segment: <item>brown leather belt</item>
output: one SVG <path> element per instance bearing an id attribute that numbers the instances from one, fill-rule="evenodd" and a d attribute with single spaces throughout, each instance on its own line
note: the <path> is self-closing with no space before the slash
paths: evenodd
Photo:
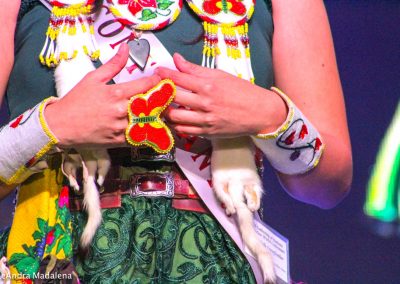
<path id="1" fill-rule="evenodd" d="M 129 175 L 129 178 L 126 178 L 126 174 L 121 179 L 121 168 L 118 166 L 113 166 L 107 175 L 103 186 L 100 191 L 100 204 L 102 209 L 109 208 L 117 208 L 121 206 L 121 195 L 129 195 L 133 198 L 144 196 L 149 198 L 156 197 L 164 197 L 172 199 L 172 207 L 176 209 L 205 213 L 209 213 L 207 208 L 192 187 L 187 179 L 176 169 L 169 172 L 160 173 L 156 172 L 134 173 Z M 75 193 L 70 193 L 70 211 L 81 211 L 83 207 L 83 196 Z"/>

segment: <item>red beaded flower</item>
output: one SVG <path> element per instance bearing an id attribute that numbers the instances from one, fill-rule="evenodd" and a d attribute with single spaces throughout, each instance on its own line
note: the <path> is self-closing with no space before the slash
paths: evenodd
<path id="1" fill-rule="evenodd" d="M 246 8 L 242 2 L 243 1 L 237 0 L 205 0 L 203 4 L 203 8 L 205 12 L 211 15 L 215 15 L 221 12 L 222 11 L 225 13 L 231 12 L 237 15 L 243 16 L 246 12 Z"/>
<path id="2" fill-rule="evenodd" d="M 59 195 L 58 204 L 59 208 L 62 208 L 66 206 L 68 209 L 69 207 L 69 190 L 67 186 L 63 186 L 61 191 Z"/>
<path id="3" fill-rule="evenodd" d="M 54 236 L 55 231 L 53 228 L 51 231 L 50 230 L 46 236 L 46 245 L 50 245 L 54 242 L 55 238 L 55 234 Z"/>
<path id="4" fill-rule="evenodd" d="M 118 0 L 118 3 L 124 5 L 126 5 L 127 3 L 129 11 L 134 15 L 141 11 L 145 8 L 157 8 L 157 4 L 156 0 Z"/>
<path id="5" fill-rule="evenodd" d="M 166 153 L 170 151 L 174 144 L 174 139 L 169 129 L 161 119 L 160 115 L 172 101 L 175 95 L 176 89 L 174 83 L 170 80 L 163 80 L 152 89 L 145 94 L 136 95 L 131 98 L 128 109 L 129 123 L 126 133 L 127 142 L 135 146 L 139 146 L 144 145 L 152 147 L 157 153 Z"/>

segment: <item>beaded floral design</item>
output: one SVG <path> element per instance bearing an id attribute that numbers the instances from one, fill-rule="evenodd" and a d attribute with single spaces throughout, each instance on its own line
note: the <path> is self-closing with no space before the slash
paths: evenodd
<path id="1" fill-rule="evenodd" d="M 55 200 L 57 210 L 56 217 L 56 221 L 54 226 L 50 226 L 48 221 L 41 218 L 37 218 L 37 228 L 32 235 L 33 240 L 36 242 L 35 245 L 29 246 L 25 244 L 23 246 L 24 253 L 15 253 L 10 256 L 9 264 L 15 266 L 19 274 L 29 276 L 31 280 L 39 268 L 41 260 L 55 249 L 56 255 L 62 251 L 67 258 L 72 258 L 72 242 L 70 228 L 69 195 L 67 186 L 64 186 L 59 194 L 59 198 Z"/>
<path id="2" fill-rule="evenodd" d="M 136 30 L 154 30 L 161 29 L 175 21 L 180 13 L 182 6 L 182 0 L 109 0 L 109 8 L 112 13 L 120 23 Z"/>
<path id="3" fill-rule="evenodd" d="M 276 144 L 279 148 L 291 151 L 290 160 L 294 161 L 300 158 L 302 151 L 306 149 L 312 149 L 313 153 L 310 158 L 309 164 L 312 163 L 317 152 L 321 150 L 323 144 L 319 137 L 308 137 L 309 132 L 306 124 L 303 119 L 299 118 L 291 123 L 288 129 L 280 136 L 276 142 Z"/>

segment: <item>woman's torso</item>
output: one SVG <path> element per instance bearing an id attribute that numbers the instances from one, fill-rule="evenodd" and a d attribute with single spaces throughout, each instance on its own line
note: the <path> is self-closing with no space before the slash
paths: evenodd
<path id="1" fill-rule="evenodd" d="M 181 280 L 180 283 L 189 280 L 207 283 L 221 282 L 253 283 L 251 272 L 251 268 L 226 234 L 209 215 L 173 209 L 170 201 L 162 198 L 152 199 L 133 199 L 128 196 L 124 196 L 121 207 L 104 211 L 103 222 L 93 243 L 92 250 L 98 253 L 95 258 L 76 263 L 80 277 L 88 283 L 99 283 L 98 279 L 107 279 L 111 282 L 115 279 L 131 279 L 132 275 L 146 279 L 151 275 L 154 283 L 166 283 L 165 279 Z M 15 61 L 7 91 L 7 100 L 12 118 L 45 98 L 56 95 L 54 86 L 53 71 L 41 65 L 38 56 L 43 46 L 50 12 L 36 1 L 23 0 L 22 7 L 24 15 L 20 17 L 15 38 Z M 256 4 L 255 13 L 250 24 L 250 37 L 252 62 L 257 84 L 263 87 L 270 87 L 273 79 L 271 53 L 272 23 L 271 15 L 264 0 Z M 200 64 L 202 55 L 202 40 L 192 44 L 186 43 L 195 41 L 202 33 L 201 23 L 190 11 L 188 7 L 184 6 L 182 13 L 176 22 L 156 34 L 159 40 L 163 43 L 170 53 L 179 52 L 189 61 Z M 76 212 L 72 214 L 73 237 L 75 246 L 79 243 L 79 236 L 84 224 L 83 212 Z M 148 244 L 156 243 L 149 234 L 149 228 L 156 233 L 157 246 L 151 246 L 148 250 Z M 147 262 L 143 262 L 143 252 L 132 251 L 133 247 L 145 248 L 144 256 L 149 256 Z M 183 263 L 188 267 L 200 267 L 200 271 L 188 269 L 182 272 Z M 200 236 L 193 242 L 192 234 L 200 232 Z M 163 267 L 163 272 L 159 274 L 153 270 L 158 267 Z M 185 254 L 186 245 L 193 255 Z M 174 242 L 183 252 L 175 250 Z M 136 233 L 138 237 L 128 238 Z"/>
<path id="2" fill-rule="evenodd" d="M 23 0 L 21 4 L 21 11 L 15 37 L 15 61 L 9 82 L 6 95 L 11 118 L 15 117 L 30 107 L 50 96 L 56 96 L 53 77 L 53 70 L 41 65 L 38 59 L 39 54 L 45 40 L 45 33 L 48 25 L 49 11 L 36 0 Z M 256 84 L 263 87 L 271 87 L 273 79 L 272 60 L 271 61 L 272 20 L 271 14 L 265 1 L 258 1 L 253 17 L 250 22 L 249 32 L 251 48 L 252 64 L 256 79 Z M 181 14 L 173 24 L 155 33 L 157 37 L 164 45 L 170 53 L 179 52 L 189 61 L 200 64 L 202 55 L 203 41 L 198 39 L 202 33 L 201 21 L 190 10 L 187 5 L 184 5 Z"/>

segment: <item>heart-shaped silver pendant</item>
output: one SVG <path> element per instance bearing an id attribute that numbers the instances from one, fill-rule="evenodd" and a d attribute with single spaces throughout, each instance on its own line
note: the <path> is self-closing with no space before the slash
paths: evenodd
<path id="1" fill-rule="evenodd" d="M 150 52 L 150 45 L 148 41 L 148 40 L 142 38 L 140 39 L 136 39 L 128 41 L 128 45 L 130 50 L 130 57 L 142 71 L 144 70 L 147 63 Z"/>

